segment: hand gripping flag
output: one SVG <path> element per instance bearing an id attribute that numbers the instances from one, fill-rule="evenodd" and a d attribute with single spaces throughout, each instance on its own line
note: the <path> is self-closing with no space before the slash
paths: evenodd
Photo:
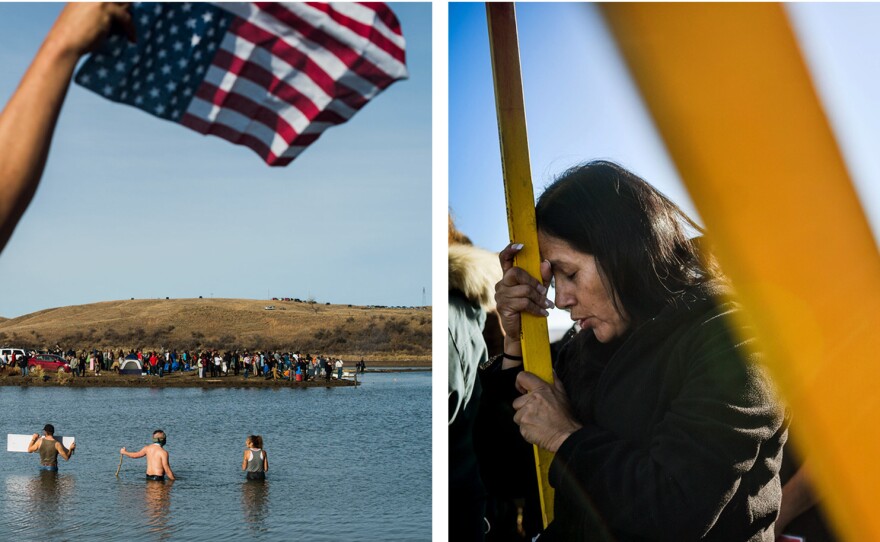
<path id="1" fill-rule="evenodd" d="M 75 77 L 75 82 L 111 100 L 132 105 L 161 118 L 177 122 L 203 134 L 213 134 L 256 151 L 270 166 L 286 166 L 328 127 L 345 122 L 377 94 L 397 80 L 406 78 L 405 43 L 397 18 L 383 3 L 136 3 L 131 7 L 138 40 L 134 45 L 120 35 L 113 35 L 84 64 Z"/>

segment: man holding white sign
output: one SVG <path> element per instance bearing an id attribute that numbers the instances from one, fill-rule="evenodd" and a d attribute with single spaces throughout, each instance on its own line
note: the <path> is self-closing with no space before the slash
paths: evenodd
<path id="1" fill-rule="evenodd" d="M 66 448 L 62 443 L 54 438 L 54 426 L 50 424 L 46 424 L 43 429 L 45 435 L 41 438 L 38 434 L 33 434 L 27 452 L 32 453 L 39 451 L 41 465 L 40 470 L 57 472 L 58 468 L 57 458 L 60 454 L 65 460 L 69 460 L 73 454 L 76 446 L 75 442 L 71 443 L 70 448 Z"/>

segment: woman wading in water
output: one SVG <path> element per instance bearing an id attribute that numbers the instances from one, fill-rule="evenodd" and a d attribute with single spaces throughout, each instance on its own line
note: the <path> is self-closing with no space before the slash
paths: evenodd
<path id="1" fill-rule="evenodd" d="M 266 452 L 262 448 L 262 437 L 257 435 L 251 435 L 246 438 L 246 448 L 242 463 L 242 470 L 246 472 L 246 476 L 247 480 L 265 480 L 265 474 L 268 470 L 268 461 Z"/>

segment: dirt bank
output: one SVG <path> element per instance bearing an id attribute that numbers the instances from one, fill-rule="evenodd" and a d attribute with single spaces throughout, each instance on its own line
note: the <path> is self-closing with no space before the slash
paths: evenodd
<path id="1" fill-rule="evenodd" d="M 297 388 L 316 387 L 335 387 L 356 386 L 353 377 L 347 377 L 342 380 L 332 379 L 327 381 L 322 378 L 314 381 L 302 382 L 283 380 L 275 381 L 261 377 L 228 376 L 215 378 L 199 378 L 195 372 L 176 373 L 162 377 L 154 376 L 140 376 L 118 375 L 114 373 L 103 373 L 99 376 L 89 375 L 82 377 L 73 377 L 68 374 L 61 376 L 54 374 L 23 377 L 16 371 L 15 375 L 9 371 L 4 371 L 0 377 L 0 386 L 55 387 L 121 387 L 234 388 L 264 388 L 287 387 Z"/>

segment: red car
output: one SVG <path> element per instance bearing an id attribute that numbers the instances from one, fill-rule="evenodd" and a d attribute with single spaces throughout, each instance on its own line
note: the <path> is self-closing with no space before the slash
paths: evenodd
<path id="1" fill-rule="evenodd" d="M 27 360 L 29 369 L 37 366 L 41 367 L 44 371 L 51 372 L 71 372 L 70 365 L 59 356 L 51 354 L 39 354 Z"/>

